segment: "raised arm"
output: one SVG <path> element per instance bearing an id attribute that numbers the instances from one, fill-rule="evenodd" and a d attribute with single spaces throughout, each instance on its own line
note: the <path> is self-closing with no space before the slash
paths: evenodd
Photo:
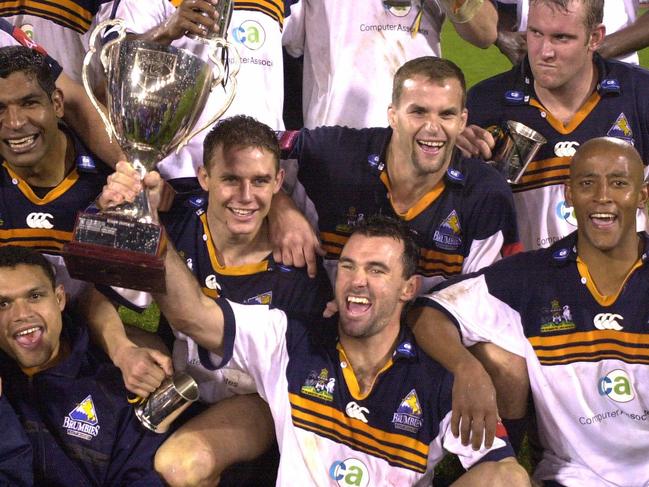
<path id="1" fill-rule="evenodd" d="M 165 255 L 166 285 L 166 293 L 153 295 L 160 309 L 175 329 L 189 336 L 201 346 L 220 355 L 222 350 L 224 330 L 224 316 L 218 304 L 203 294 L 195 278 L 191 273 L 170 242 L 167 242 L 167 250 Z M 116 167 L 116 172 L 109 176 L 107 183 L 97 203 L 100 208 L 110 207 L 128 201 L 132 201 L 142 187 L 142 182 L 148 190 L 152 209 L 156 213 L 160 200 L 160 193 L 164 183 L 157 172 L 149 172 L 141 183 L 137 172 L 127 162 L 121 161 Z"/>
<path id="2" fill-rule="evenodd" d="M 610 58 L 622 56 L 649 46 L 649 12 L 646 12 L 636 20 L 632 25 L 606 36 L 600 45 L 597 52 L 606 58 Z"/>
<path id="3" fill-rule="evenodd" d="M 486 48 L 493 44 L 497 38 L 497 29 L 498 15 L 495 6 L 488 0 L 443 0 L 442 4 L 446 12 L 449 19 L 453 24 L 459 35 L 466 41 L 480 48 Z"/>

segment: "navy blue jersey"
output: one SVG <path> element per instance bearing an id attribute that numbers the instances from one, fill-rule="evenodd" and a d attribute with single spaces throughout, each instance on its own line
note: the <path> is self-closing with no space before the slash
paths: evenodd
<path id="1" fill-rule="evenodd" d="M 25 487 L 33 485 L 32 449 L 26 434 L 15 413 L 5 396 L 0 396 L 0 431 L 2 431 L 2 442 L 0 442 L 0 485 L 7 486 Z"/>
<path id="2" fill-rule="evenodd" d="M 76 31 L 81 34 L 85 33 L 89 28 L 95 15 L 99 9 L 101 5 L 109 0 L 61 0 L 54 2 L 45 2 L 41 0 L 22 0 L 18 2 L 9 0 L 2 0 L 0 3 L 0 16 L 4 17 L 20 15 L 31 15 L 44 18 L 65 27 Z"/>
<path id="3" fill-rule="evenodd" d="M 518 241 L 511 193 L 505 182 L 496 172 L 481 161 L 463 158 L 456 153 L 443 180 L 404 214 L 396 214 L 389 200 L 390 186 L 386 166 L 386 151 L 392 132 L 391 128 L 377 128 L 357 130 L 344 127 L 322 127 L 312 130 L 302 130 L 287 158 L 299 160 L 299 179 L 317 209 L 320 234 L 328 259 L 337 259 L 354 226 L 364 218 L 380 213 L 403 218 L 415 233 L 422 252 L 418 272 L 427 279 L 428 287 L 441 280 L 457 274 L 471 272 L 490 264 L 500 256 L 501 250 L 515 247 Z"/>
<path id="4" fill-rule="evenodd" d="M 512 256 L 431 295 L 429 304 L 442 308 L 459 326 L 466 345 L 488 341 L 525 358 L 537 415 L 540 440 L 545 453 L 535 475 L 539 479 L 553 479 L 566 486 L 648 485 L 649 479 L 646 453 L 649 446 L 649 309 L 649 272 L 647 239 L 642 256 L 629 272 L 624 284 L 616 295 L 604 296 L 598 291 L 586 265 L 576 253 L 576 232 L 548 248 Z"/>
<path id="5" fill-rule="evenodd" d="M 609 136 L 620 138 L 633 144 L 643 158 L 645 165 L 649 163 L 649 98 L 646 93 L 649 82 L 649 71 L 621 62 L 604 60 L 596 55 L 595 64 L 599 76 L 597 88 L 566 126 L 542 106 L 535 93 L 533 76 L 527 60 L 507 72 L 483 81 L 469 90 L 467 103 L 469 123 L 485 128 L 502 125 L 509 120 L 520 122 L 538 132 L 547 139 L 523 175 L 521 183 L 513 187 L 520 237 L 525 249 L 530 250 L 548 246 L 575 230 L 577 224 L 572 209 L 566 205 L 563 186 L 568 177 L 570 160 L 579 145 L 594 137 Z"/>
<path id="6" fill-rule="evenodd" d="M 243 304 L 265 304 L 275 308 L 280 308 L 292 317 L 306 319 L 320 316 L 327 302 L 332 299 L 333 293 L 323 268 L 315 279 L 309 278 L 305 268 L 296 268 L 275 263 L 271 255 L 260 262 L 241 266 L 227 267 L 220 264 L 217 258 L 217 250 L 212 239 L 207 222 L 207 193 L 202 193 L 178 202 L 171 211 L 161 216 L 166 229 L 176 249 L 197 279 L 204 293 L 213 298 L 224 297 Z"/>

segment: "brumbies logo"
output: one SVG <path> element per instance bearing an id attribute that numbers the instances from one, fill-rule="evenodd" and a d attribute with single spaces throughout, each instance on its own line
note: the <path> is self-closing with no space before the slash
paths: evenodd
<path id="1" fill-rule="evenodd" d="M 541 333 L 546 333 L 550 332 L 563 331 L 575 329 L 575 325 L 572 319 L 571 311 L 568 305 L 561 305 L 557 299 L 551 301 L 550 307 L 542 309 L 542 322 L 540 328 Z"/>
<path id="2" fill-rule="evenodd" d="M 90 440 L 98 435 L 100 427 L 94 404 L 90 394 L 85 399 L 78 404 L 64 419 L 63 426 L 67 430 L 67 434 L 87 440 Z"/>
<path id="3" fill-rule="evenodd" d="M 315 371 L 311 371 L 304 384 L 301 389 L 301 393 L 327 401 L 332 401 L 336 381 L 335 378 L 329 378 L 329 373 L 327 369 L 323 368 L 318 375 Z"/>
<path id="4" fill-rule="evenodd" d="M 634 143 L 633 134 L 628 121 L 624 113 L 620 113 L 618 117 L 607 133 L 607 136 L 619 138 L 624 140 L 632 144 Z"/>
<path id="5" fill-rule="evenodd" d="M 404 430 L 416 434 L 423 424 L 422 411 L 415 388 L 414 390 L 413 388 L 402 400 L 395 413 L 393 413 L 392 423 L 396 429 Z"/>
<path id="6" fill-rule="evenodd" d="M 440 248 L 447 250 L 455 250 L 459 248 L 462 243 L 461 234 L 461 229 L 458 215 L 456 211 L 452 210 L 450 214 L 446 218 L 434 232 L 433 239 Z"/>
<path id="7" fill-rule="evenodd" d="M 272 301 L 272 291 L 268 291 L 255 296 L 254 296 L 245 300 L 243 304 L 253 304 L 270 305 Z"/>

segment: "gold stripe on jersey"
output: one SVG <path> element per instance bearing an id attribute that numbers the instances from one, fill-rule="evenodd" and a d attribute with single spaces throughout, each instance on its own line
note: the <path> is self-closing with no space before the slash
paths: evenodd
<path id="1" fill-rule="evenodd" d="M 88 30 L 91 24 L 94 14 L 75 2 L 70 0 L 58 0 L 54 1 L 36 0 L 19 0 L 15 1 L 5 2 L 0 7 L 0 16 L 25 15 L 32 15 L 51 20 L 57 23 L 65 26 L 82 34 Z"/>
<path id="2" fill-rule="evenodd" d="M 563 184 L 569 178 L 570 157 L 555 157 L 534 161 L 530 163 L 519 183 L 513 187 L 514 192 L 522 190 L 528 190 L 551 185 Z"/>
<path id="3" fill-rule="evenodd" d="M 395 213 L 401 217 L 404 221 L 409 221 L 415 218 L 431 205 L 443 192 L 445 188 L 444 180 L 442 179 L 428 192 L 421 197 L 416 203 L 405 212 L 398 212 L 394 206 L 391 195 L 391 188 L 389 179 L 386 171 L 384 171 L 380 174 L 380 178 L 388 190 L 388 197 Z"/>
<path id="4" fill-rule="evenodd" d="M 457 254 L 450 254 L 428 249 L 421 249 L 420 253 L 419 268 L 422 274 L 423 275 L 429 277 L 433 275 L 438 275 L 442 274 L 447 275 L 461 274 L 464 258 L 464 256 Z"/>
<path id="5" fill-rule="evenodd" d="M 46 194 L 43 198 L 39 198 L 33 191 L 29 184 L 25 181 L 10 168 L 9 164 L 5 161 L 3 165 L 7 170 L 11 178 L 17 181 L 18 188 L 29 201 L 34 204 L 40 206 L 48 204 L 52 202 L 69 190 L 79 179 L 79 175 L 76 168 L 69 172 L 67 176 L 54 188 Z"/>
<path id="6" fill-rule="evenodd" d="M 364 393 L 362 393 L 355 374 L 351 365 L 351 363 L 347 358 L 342 346 L 339 342 L 336 347 L 339 354 L 339 358 L 341 363 L 345 362 L 348 366 L 342 369 L 344 378 L 349 391 L 354 399 L 363 400 L 370 394 L 377 379 L 381 376 L 383 372 L 390 368 L 393 364 L 392 359 L 389 359 L 385 365 L 381 368 L 373 379 L 371 387 Z"/>
<path id="7" fill-rule="evenodd" d="M 73 233 L 65 231 L 50 229 L 11 229 L 9 230 L 0 230 L 0 245 L 14 245 L 34 248 L 40 250 L 61 250 L 65 243 L 69 242 L 72 238 Z"/>
<path id="8" fill-rule="evenodd" d="M 342 412 L 331 406 L 324 405 L 293 393 L 289 393 L 293 423 L 303 429 L 328 438 L 370 455 L 381 458 L 389 462 L 424 474 L 427 465 L 428 445 L 414 438 L 404 435 L 388 432 L 348 417 Z"/>
<path id="9" fill-rule="evenodd" d="M 619 295 L 626 284 L 627 281 L 634 271 L 643 265 L 643 261 L 640 259 L 634 264 L 625 277 L 623 283 L 615 294 L 611 295 L 603 295 L 597 288 L 585 262 L 579 257 L 577 257 L 577 269 L 582 278 L 586 279 L 586 286 L 595 300 L 602 306 L 610 306 L 616 301 Z"/>
<path id="10" fill-rule="evenodd" d="M 589 362 L 607 359 L 618 359 L 626 363 L 649 364 L 649 335 L 636 333 L 611 330 L 593 330 L 585 332 L 578 332 L 562 335 L 530 337 L 528 339 L 534 349 L 539 360 L 542 365 L 557 365 L 584 361 Z"/>
<path id="11" fill-rule="evenodd" d="M 532 98 L 529 103 L 530 105 L 538 108 L 545 114 L 545 118 L 554 130 L 563 135 L 567 135 L 574 131 L 588 116 L 597 105 L 601 98 L 598 92 L 594 91 L 591 95 L 575 114 L 568 124 L 565 124 L 556 118 L 538 101 Z"/>
<path id="12" fill-rule="evenodd" d="M 261 262 L 248 264 L 237 266 L 225 266 L 221 264 L 218 258 L 218 253 L 212 238 L 207 219 L 207 213 L 203 212 L 199 217 L 203 227 L 204 233 L 206 237 L 206 245 L 213 270 L 222 275 L 238 276 L 255 274 L 269 270 L 268 269 L 268 260 L 264 260 Z"/>

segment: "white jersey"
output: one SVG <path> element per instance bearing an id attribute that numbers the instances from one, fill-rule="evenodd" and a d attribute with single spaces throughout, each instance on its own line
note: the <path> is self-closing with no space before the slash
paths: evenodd
<path id="1" fill-rule="evenodd" d="M 283 312 L 263 306 L 241 305 L 219 299 L 225 318 L 224 343 L 224 359 L 199 348 L 199 358 L 207 369 L 226 364 L 251 374 L 261 397 L 268 402 L 273 416 L 281 456 L 277 486 L 313 485 L 324 486 L 389 486 L 430 485 L 434 466 L 444 456 L 443 449 L 457 453 L 465 469 L 486 460 L 497 461 L 511 455 L 511 448 L 504 438 L 504 430 L 500 427 L 493 448 L 473 451 L 471 447 L 463 447 L 450 431 L 452 375 L 419 351 L 407 327 L 402 329 L 394 355 L 369 393 L 361 394 L 353 370 L 336 338 L 334 321 L 325 321 L 308 326 L 301 322 L 287 319 Z"/>
<path id="2" fill-rule="evenodd" d="M 649 292 L 649 279 L 646 252 L 628 277 L 624 287 L 617 296 L 603 296 L 598 293 L 585 265 L 578 258 L 575 251 L 576 235 L 572 234 L 549 248 L 510 257 L 482 271 L 479 276 L 467 279 L 431 295 L 429 304 L 443 308 L 459 326 L 465 345 L 470 346 L 477 342 L 491 342 L 526 359 L 536 412 L 543 457 L 534 474 L 537 480 L 554 480 L 567 487 L 637 487 L 649 485 L 649 347 L 649 305 L 646 297 Z"/>
<path id="3" fill-rule="evenodd" d="M 610 34 L 616 32 L 633 24 L 637 17 L 637 13 L 639 6 L 638 0 L 604 0 L 604 13 L 603 22 L 606 28 L 606 34 Z M 527 20 L 529 12 L 529 0 L 498 0 L 499 3 L 512 4 L 517 4 L 518 31 L 527 31 Z M 638 65 L 639 63 L 638 53 L 634 52 L 625 56 L 619 57 L 616 59 Z"/>
<path id="4" fill-rule="evenodd" d="M 243 114 L 251 116 L 277 130 L 283 130 L 283 63 L 281 45 L 281 33 L 283 18 L 283 8 L 279 3 L 261 0 L 235 4 L 228 34 L 228 40 L 235 45 L 241 58 L 241 68 L 236 78 L 237 86 L 236 95 L 232 104 L 222 118 Z M 128 30 L 134 33 L 144 33 L 157 26 L 174 13 L 176 8 L 170 0 L 121 0 L 115 12 L 115 17 L 125 20 Z M 158 164 L 158 169 L 163 177 L 167 179 L 186 177 L 195 177 L 197 168 L 203 165 L 203 141 L 209 130 L 205 130 L 193 138 L 178 154 L 173 153 Z M 209 97 L 205 107 L 194 128 L 203 127 L 224 104 L 225 96 L 222 86 L 217 86 Z M 187 37 L 182 37 L 171 44 L 176 47 L 185 49 L 205 60 L 209 54 L 205 44 Z M 98 15 L 98 21 L 110 18 L 111 8 L 103 8 Z"/>
<path id="5" fill-rule="evenodd" d="M 356 0 L 352 6 L 348 0 L 300 0 L 291 6 L 286 22 L 283 37 L 284 46 L 291 55 L 296 57 L 304 55 L 303 98 L 304 126 L 310 128 L 325 125 L 341 125 L 356 128 L 387 126 L 387 108 L 391 97 L 393 75 L 405 61 L 422 56 L 441 56 L 440 33 L 444 16 L 437 2 L 423 2 L 423 14 L 418 31 L 413 33 L 420 3 L 415 1 L 411 7 L 387 7 L 379 0 Z"/>

